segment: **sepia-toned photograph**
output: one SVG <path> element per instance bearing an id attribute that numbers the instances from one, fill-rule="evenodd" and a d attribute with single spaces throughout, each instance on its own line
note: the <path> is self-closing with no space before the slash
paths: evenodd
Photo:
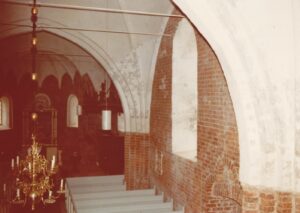
<path id="1" fill-rule="evenodd" d="M 300 0 L 0 0 L 0 213 L 295 213 L 300 212 Z"/>

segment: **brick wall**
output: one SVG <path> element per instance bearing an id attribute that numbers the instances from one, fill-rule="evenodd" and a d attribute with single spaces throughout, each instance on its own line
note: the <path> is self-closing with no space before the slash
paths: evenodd
<path id="1" fill-rule="evenodd" d="M 185 213 L 213 212 L 232 213 L 241 211 L 240 205 L 241 201 L 241 188 L 238 181 L 239 157 L 238 136 L 234 112 L 226 81 L 217 58 L 211 48 L 202 36 L 195 30 L 197 40 L 198 54 L 198 156 L 197 162 L 181 158 L 171 153 L 172 129 L 171 105 L 172 77 L 172 38 L 163 38 L 161 44 L 158 56 L 153 86 L 153 91 L 151 107 L 150 152 L 150 174 L 152 183 L 169 198 L 173 198 L 175 209 L 185 206 Z M 167 26 L 165 33 L 174 34 L 179 20 L 174 19 L 170 19 Z M 161 152 L 163 156 L 162 172 L 157 172 L 157 157 L 155 157 L 157 152 Z"/>
<path id="2" fill-rule="evenodd" d="M 241 200 L 241 189 L 239 185 L 239 180 L 238 176 L 239 168 L 239 155 L 238 136 L 235 116 L 230 96 L 224 75 L 220 65 L 213 51 L 206 41 L 199 35 L 197 36 L 198 46 L 198 84 L 199 90 L 198 105 L 199 109 L 198 120 L 198 157 L 201 164 L 201 183 L 205 188 L 202 197 L 203 204 L 206 212 L 239 212 Z M 210 205 L 212 200 L 217 207 Z M 217 188 L 217 192 L 212 190 Z"/>
<path id="3" fill-rule="evenodd" d="M 128 190 L 141 189 L 145 189 L 150 187 L 149 170 L 149 134 L 135 133 L 126 133 L 125 136 L 125 176 L 126 186 Z"/>
<path id="4" fill-rule="evenodd" d="M 280 192 L 273 189 L 260 188 L 245 186 L 243 188 L 243 213 L 283 213 L 300 212 L 300 202 L 299 198 L 300 198 L 299 194 L 295 194 L 288 192 Z"/>

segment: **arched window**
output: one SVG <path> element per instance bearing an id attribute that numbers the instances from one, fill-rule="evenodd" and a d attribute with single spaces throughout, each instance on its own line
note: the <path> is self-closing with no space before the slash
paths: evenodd
<path id="1" fill-rule="evenodd" d="M 197 69 L 198 65 L 197 54 L 197 43 L 193 28 L 187 20 L 182 20 L 179 24 L 173 40 L 172 69 L 172 152 L 178 155 L 189 159 L 196 160 L 197 150 L 197 108 L 198 104 L 197 81 Z"/>
<path id="2" fill-rule="evenodd" d="M 10 129 L 11 128 L 10 123 L 10 99 L 7 97 L 1 97 L 0 100 L 0 130 L 6 129 Z"/>
<path id="3" fill-rule="evenodd" d="M 67 127 L 77 127 L 79 126 L 78 117 L 80 113 L 80 108 L 78 98 L 74 95 L 70 95 L 67 102 Z"/>

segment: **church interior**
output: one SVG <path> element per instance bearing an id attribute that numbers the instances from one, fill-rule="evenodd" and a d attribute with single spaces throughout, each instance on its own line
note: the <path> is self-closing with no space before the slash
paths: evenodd
<path id="1" fill-rule="evenodd" d="M 105 212 L 132 213 L 285 213 L 300 212 L 300 0 L 243 0 L 217 1 L 199 0 L 46 0 L 0 0 L 0 213 L 34 212 L 81 213 Z"/>

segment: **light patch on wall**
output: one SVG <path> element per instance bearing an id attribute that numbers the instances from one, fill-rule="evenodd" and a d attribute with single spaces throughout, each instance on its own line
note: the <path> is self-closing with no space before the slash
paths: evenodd
<path id="1" fill-rule="evenodd" d="M 166 77 L 165 74 L 160 80 L 159 89 L 159 91 L 160 89 L 163 94 L 163 97 L 164 99 L 168 97 L 168 91 L 166 90 L 167 86 Z"/>
<path id="2" fill-rule="evenodd" d="M 155 165 L 154 170 L 156 173 L 156 174 L 161 175 L 163 174 L 163 161 L 164 157 L 163 152 L 159 151 L 161 150 L 156 149 L 155 152 L 155 162 L 154 160 Z"/>
<path id="3" fill-rule="evenodd" d="M 275 144 L 271 143 L 263 143 L 262 146 L 262 151 L 263 149 L 265 153 L 271 153 L 275 152 Z"/>
<path id="4" fill-rule="evenodd" d="M 166 88 L 166 76 L 164 76 L 164 77 L 160 79 L 159 89 L 161 90 L 165 90 Z"/>
<path id="5" fill-rule="evenodd" d="M 262 168 L 262 171 L 267 179 L 269 178 L 271 181 L 272 175 L 273 173 L 274 175 L 275 167 L 275 161 L 270 159 L 270 160 L 267 161 Z"/>
<path id="6" fill-rule="evenodd" d="M 223 173 L 217 176 L 216 180 L 213 184 L 212 189 L 212 194 L 215 196 L 219 196 L 223 197 L 230 198 L 240 204 L 241 198 L 241 187 L 237 176 L 237 172 L 238 171 L 232 170 L 230 170 L 234 168 L 232 166 L 231 169 L 226 165 L 225 164 L 223 171 Z"/>
<path id="7" fill-rule="evenodd" d="M 300 137 L 300 129 L 297 129 L 296 132 L 296 139 L 297 139 L 299 140 L 296 140 L 295 149 L 296 156 L 300 157 L 300 139 L 299 141 Z"/>
<path id="8" fill-rule="evenodd" d="M 296 166 L 295 171 L 295 175 L 296 179 L 299 179 L 300 181 L 300 164 L 298 163 L 296 163 L 296 164 L 295 168 Z"/>
<path id="9" fill-rule="evenodd" d="M 283 162 L 282 171 L 280 172 L 281 176 L 280 180 L 283 185 L 285 184 L 289 184 L 291 183 L 293 179 L 292 174 L 292 162 L 290 161 L 286 161 L 288 162 Z"/>

